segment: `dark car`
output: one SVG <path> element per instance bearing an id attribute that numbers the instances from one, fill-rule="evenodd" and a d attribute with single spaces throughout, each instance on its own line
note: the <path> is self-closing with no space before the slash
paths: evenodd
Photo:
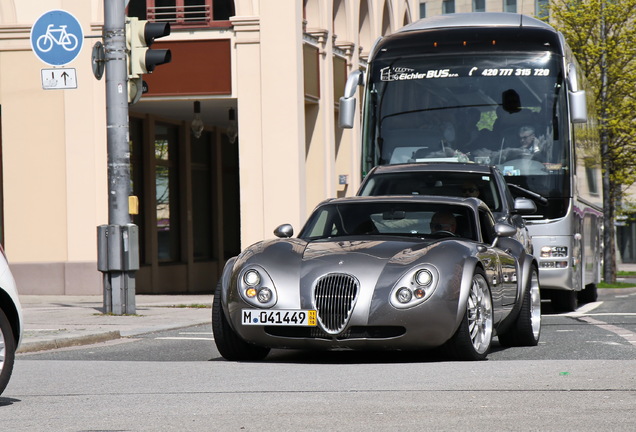
<path id="1" fill-rule="evenodd" d="M 316 208 L 296 239 L 290 225 L 281 225 L 274 233 L 281 238 L 258 242 L 227 262 L 214 295 L 212 323 L 215 343 L 222 356 L 229 360 L 260 360 L 273 348 L 328 350 L 356 349 L 416 350 L 444 346 L 454 358 L 465 360 L 481 360 L 487 356 L 494 335 L 503 346 L 537 345 L 540 333 L 541 310 L 537 260 L 514 238 L 515 227 L 497 222 L 486 205 L 476 198 L 412 196 L 356 197 L 327 200 Z"/>
<path id="2" fill-rule="evenodd" d="M 532 253 L 532 242 L 522 215 L 535 213 L 537 207 L 532 200 L 521 197 L 514 199 L 502 174 L 496 167 L 471 163 L 433 163 L 421 162 L 405 164 L 383 165 L 373 168 L 364 179 L 357 196 L 405 195 L 421 195 L 471 197 L 477 197 L 486 203 L 494 215 L 497 222 L 504 222 L 517 228 L 516 239 L 520 241 L 528 253 Z"/>

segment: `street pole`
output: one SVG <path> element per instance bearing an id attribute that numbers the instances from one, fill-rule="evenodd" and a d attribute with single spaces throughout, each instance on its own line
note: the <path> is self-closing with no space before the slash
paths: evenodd
<path id="1" fill-rule="evenodd" d="M 600 94 L 600 136 L 602 171 L 602 186 L 604 217 L 603 244 L 604 242 L 603 259 L 604 264 L 603 271 L 603 280 L 609 283 L 614 283 L 616 280 L 615 244 L 614 239 L 615 232 L 614 221 L 615 216 L 614 205 L 614 192 L 611 187 L 611 181 L 610 177 L 612 169 L 612 161 L 610 156 L 608 123 L 607 118 L 608 113 L 607 98 L 608 85 L 607 68 L 607 35 L 605 9 L 605 0 L 600 2 L 600 21 L 601 53 L 600 76 L 601 85 Z"/>
<path id="2" fill-rule="evenodd" d="M 119 315 L 126 314 L 135 314 L 135 272 L 138 268 L 138 238 L 137 227 L 132 224 L 129 212 L 130 178 L 129 134 L 128 111 L 128 76 L 125 29 L 125 0 L 104 0 L 104 54 L 106 85 L 107 140 L 108 178 L 108 225 L 98 226 L 98 269 L 103 272 L 104 290 L 104 307 L 106 312 Z"/>

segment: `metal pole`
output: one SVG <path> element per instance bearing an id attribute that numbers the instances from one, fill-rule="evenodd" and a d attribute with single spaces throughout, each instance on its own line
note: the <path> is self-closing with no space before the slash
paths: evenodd
<path id="1" fill-rule="evenodd" d="M 612 168 L 612 161 L 610 156 L 608 123 L 607 119 L 608 113 L 607 98 L 608 85 L 607 66 L 607 35 L 605 11 L 605 1 L 603 0 L 600 5 L 601 60 L 600 69 L 601 90 L 600 93 L 600 107 L 601 113 L 599 121 L 600 125 L 600 137 L 602 168 L 602 185 L 604 216 L 604 223 L 603 240 L 604 244 L 603 257 L 604 264 L 603 279 L 607 282 L 611 283 L 615 282 L 616 271 L 614 234 L 615 236 L 614 221 L 614 191 L 612 190 L 610 177 Z"/>
<path id="2" fill-rule="evenodd" d="M 123 231 L 122 227 L 131 223 L 128 205 L 130 190 L 128 100 L 125 23 L 125 0 L 104 0 L 104 37 L 106 92 L 108 174 L 108 210 L 109 228 L 107 234 L 118 235 Z M 104 281 L 104 304 L 106 311 L 119 315 L 135 313 L 134 271 L 126 270 L 122 238 L 116 239 L 111 238 L 107 244 L 116 250 L 108 250 L 109 257 L 115 257 L 109 262 Z"/>

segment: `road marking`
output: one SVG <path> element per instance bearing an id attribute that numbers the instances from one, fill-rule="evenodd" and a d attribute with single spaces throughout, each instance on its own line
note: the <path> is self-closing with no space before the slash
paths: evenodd
<path id="1" fill-rule="evenodd" d="M 620 327 L 616 326 L 600 321 L 588 316 L 582 316 L 577 319 L 587 322 L 600 328 L 613 333 L 624 339 L 632 345 L 636 346 L 636 333 L 632 332 Z"/>
<path id="2" fill-rule="evenodd" d="M 158 337 L 154 339 L 157 340 L 201 340 L 212 341 L 215 339 L 211 338 L 207 338 L 199 337 L 200 338 L 194 337 Z"/>
<path id="3" fill-rule="evenodd" d="M 603 303 L 604 302 L 600 301 L 598 302 L 594 302 L 586 304 L 585 305 L 580 307 L 574 311 L 572 312 L 561 314 L 561 316 L 575 317 L 579 317 L 585 315 L 594 310 L 603 304 Z"/>
<path id="4" fill-rule="evenodd" d="M 213 333 L 211 332 L 179 332 L 180 335 L 213 335 Z"/>

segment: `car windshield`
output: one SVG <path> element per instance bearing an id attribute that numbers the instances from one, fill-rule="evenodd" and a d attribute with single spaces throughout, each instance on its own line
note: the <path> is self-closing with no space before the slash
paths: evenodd
<path id="1" fill-rule="evenodd" d="M 395 195 L 424 195 L 470 197 L 477 197 L 486 203 L 493 212 L 502 211 L 502 204 L 495 180 L 490 174 L 468 172 L 428 171 L 412 171 L 404 172 L 373 174 L 367 179 L 359 195 L 364 196 Z"/>
<path id="2" fill-rule="evenodd" d="M 310 240 L 347 236 L 368 236 L 373 235 L 388 236 L 413 236 L 423 238 L 440 238 L 456 236 L 473 240 L 477 239 L 474 217 L 471 208 L 466 206 L 435 203 L 405 202 L 362 202 L 330 203 L 323 205 L 316 209 L 299 235 L 301 239 Z"/>

